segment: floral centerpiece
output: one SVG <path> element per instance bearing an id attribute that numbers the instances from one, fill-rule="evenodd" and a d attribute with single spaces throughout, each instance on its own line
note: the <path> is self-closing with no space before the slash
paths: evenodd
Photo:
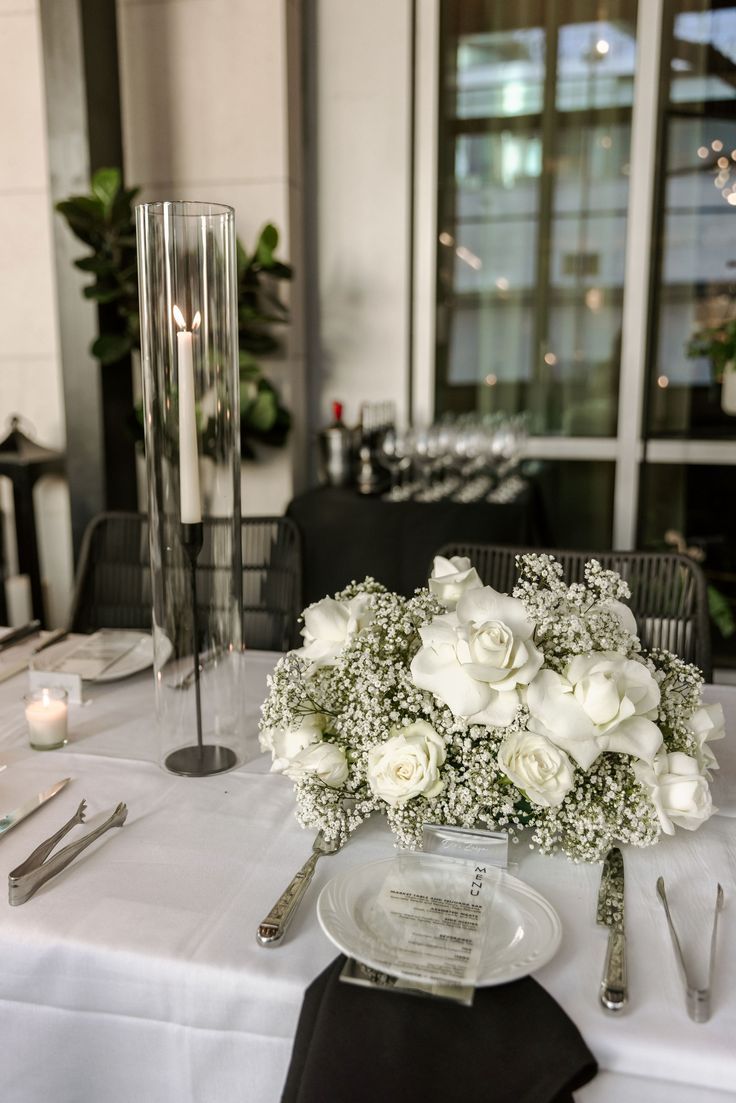
<path id="1" fill-rule="evenodd" d="M 274 671 L 262 712 L 260 744 L 272 754 L 272 768 L 293 780 L 299 822 L 343 841 L 372 813 L 384 814 L 400 846 L 420 846 L 424 822 L 503 830 L 513 838 L 528 828 L 532 847 L 586 861 L 598 860 L 614 841 L 646 847 L 678 827 L 695 829 L 713 813 L 709 779 L 717 764 L 709 743 L 724 733 L 722 706 L 701 704 L 702 674 L 693 666 L 665 650 L 642 651 L 631 609 L 623 603 L 630 591 L 620 576 L 592 560 L 586 566 L 584 583 L 565 584 L 560 564 L 547 555 L 520 556 L 518 581 L 511 596 L 484 586 L 467 558 L 436 559 L 428 586 L 407 600 L 369 578 L 309 607 L 304 613 L 303 646 L 282 657 Z"/>

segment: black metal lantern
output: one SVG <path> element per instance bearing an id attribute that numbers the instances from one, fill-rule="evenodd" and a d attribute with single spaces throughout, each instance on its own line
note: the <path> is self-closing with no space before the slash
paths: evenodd
<path id="1" fill-rule="evenodd" d="M 0 442 L 0 474 L 9 478 L 12 482 L 18 552 L 19 572 L 30 576 L 33 616 L 44 623 L 44 613 L 32 488 L 40 477 L 50 474 L 64 474 L 65 458 L 64 454 L 43 447 L 32 440 L 19 428 L 20 420 L 17 416 L 12 416 L 10 431 L 4 440 Z"/>

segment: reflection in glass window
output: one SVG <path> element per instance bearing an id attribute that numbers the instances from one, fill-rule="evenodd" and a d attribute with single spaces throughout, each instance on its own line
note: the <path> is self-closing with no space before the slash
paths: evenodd
<path id="1" fill-rule="evenodd" d="M 442 42 L 436 411 L 530 411 L 534 433 L 611 437 L 616 431 L 631 115 L 636 47 L 636 0 L 614 0 L 606 6 L 607 19 L 598 19 L 600 5 L 590 0 L 569 4 L 478 4 L 460 0 L 441 0 Z"/>
<path id="2" fill-rule="evenodd" d="M 717 666 L 736 666 L 736 513 L 729 509 L 717 508 L 719 504 L 730 502 L 733 496 L 734 468 L 722 465 L 649 464 L 642 471 L 642 521 L 641 546 L 653 550 L 681 550 L 694 556 L 704 570 L 710 591 L 710 599 L 714 661 Z"/>
<path id="3" fill-rule="evenodd" d="M 656 276 L 647 429 L 650 436 L 732 437 L 736 431 L 736 419 L 721 408 L 722 364 L 718 355 L 710 355 L 708 346 L 736 313 L 736 5 L 705 12 L 701 0 L 666 0 L 664 52 L 666 94 L 661 105 L 661 152 L 655 222 L 659 237 L 659 270 Z"/>

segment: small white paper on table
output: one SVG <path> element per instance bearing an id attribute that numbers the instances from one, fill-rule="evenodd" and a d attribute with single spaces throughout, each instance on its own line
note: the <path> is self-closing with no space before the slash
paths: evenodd
<path id="1" fill-rule="evenodd" d="M 477 981 L 487 925 L 487 899 L 490 893 L 474 863 L 430 855 L 412 854 L 397 858 L 386 878 L 373 907 L 371 927 L 378 940 L 371 947 L 371 964 L 389 973 L 435 983 L 474 986 Z"/>

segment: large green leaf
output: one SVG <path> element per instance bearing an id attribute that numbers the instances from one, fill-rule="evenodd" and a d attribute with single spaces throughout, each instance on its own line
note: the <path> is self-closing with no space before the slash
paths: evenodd
<path id="1" fill-rule="evenodd" d="M 99 275 L 107 275 L 115 272 L 115 266 L 113 261 L 109 258 L 103 257 L 98 254 L 94 254 L 88 257 L 79 258 L 73 262 L 75 266 L 82 271 L 89 272 Z"/>
<path id="2" fill-rule="evenodd" d="M 730 638 L 736 631 L 736 623 L 730 603 L 724 595 L 712 585 L 708 585 L 707 592 L 709 611 L 711 618 L 724 638 Z"/>
<path id="3" fill-rule="evenodd" d="M 263 267 L 269 267 L 274 263 L 273 254 L 278 245 L 279 236 L 277 228 L 269 222 L 262 230 L 257 243 L 255 253 L 255 257 L 258 263 Z"/>
<path id="4" fill-rule="evenodd" d="M 245 409 L 245 421 L 255 429 L 262 432 L 268 431 L 275 423 L 277 415 L 277 401 L 274 392 L 270 390 L 260 390 L 255 400 Z"/>
<path id="5" fill-rule="evenodd" d="M 94 341 L 91 347 L 92 355 L 103 364 L 112 364 L 126 357 L 132 349 L 132 342 L 130 336 L 123 334 L 102 334 Z"/>
<path id="6" fill-rule="evenodd" d="M 122 186 L 122 176 L 119 168 L 100 168 L 93 174 L 91 182 L 92 193 L 98 198 L 104 209 L 106 216 L 111 213 L 116 199 Z"/>
<path id="7" fill-rule="evenodd" d="M 119 287 L 101 287 L 95 284 L 83 288 L 83 293 L 84 297 L 95 301 L 101 304 L 113 302 L 119 299 L 123 296 L 123 290 Z"/>

